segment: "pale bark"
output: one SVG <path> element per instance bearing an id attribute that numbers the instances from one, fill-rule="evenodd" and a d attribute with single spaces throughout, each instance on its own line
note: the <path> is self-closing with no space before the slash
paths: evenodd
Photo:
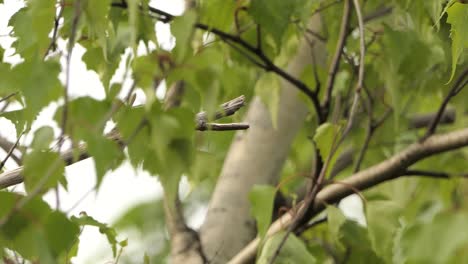
<path id="1" fill-rule="evenodd" d="M 289 83 L 282 80 L 282 88 L 278 110 L 277 129 L 273 127 L 269 112 L 259 98 L 255 98 L 250 105 L 245 121 L 250 124 L 250 128 L 245 132 L 239 132 L 234 139 L 224 163 L 221 174 L 211 200 L 206 219 L 200 231 L 200 236 L 204 253 L 210 263 L 225 263 L 248 243 L 256 234 L 255 222 L 250 213 L 248 195 L 253 185 L 258 184 L 275 184 L 278 180 L 283 164 L 287 157 L 292 141 L 304 122 L 308 111 L 304 101 L 298 96 L 298 90 Z M 311 55 L 315 54 L 315 61 L 320 61 L 323 66 L 325 62 L 325 49 L 321 42 L 316 40 L 312 48 L 308 41 L 302 40 L 300 44 L 296 55 L 289 64 L 286 71 L 294 77 L 299 77 L 306 65 L 310 65 L 314 61 Z M 321 26 L 320 19 L 317 15 L 311 21 L 309 28 L 315 31 L 320 31 Z"/>

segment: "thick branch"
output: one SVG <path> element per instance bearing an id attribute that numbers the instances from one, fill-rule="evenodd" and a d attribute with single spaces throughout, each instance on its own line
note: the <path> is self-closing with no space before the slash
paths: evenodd
<path id="1" fill-rule="evenodd" d="M 20 167 L 13 170 L 0 174 L 0 189 L 2 189 L 15 185 L 22 183 L 24 179 L 21 173 L 22 173 L 23 167 Z M 234 99 L 221 105 L 219 111 L 215 115 L 213 120 L 219 119 L 222 115 L 225 116 L 232 115 L 244 105 L 245 99 L 244 95 Z M 74 150 L 68 150 L 62 153 L 61 156 L 65 161 L 67 166 L 77 162 L 89 157 L 89 154 L 87 153 L 85 144 L 81 144 L 78 148 L 78 152 L 79 154 L 77 159 L 74 159 Z M 208 126 L 212 126 L 212 123 L 207 123 L 207 119 L 203 119 L 207 117 L 206 112 L 200 112 L 197 116 L 197 123 L 196 130 L 207 130 L 200 126 L 199 127 L 200 120 L 205 120 L 205 125 Z M 120 141 L 121 139 L 117 133 L 112 132 L 108 134 L 107 133 L 107 137 L 114 140 Z M 233 124 L 215 124 L 215 126 L 223 125 L 226 126 L 233 126 Z M 245 126 L 240 128 L 244 129 L 249 125 L 241 123 L 243 124 L 235 124 Z M 214 127 L 209 127 L 213 130 L 217 130 Z"/>
<path id="2" fill-rule="evenodd" d="M 394 179 L 404 175 L 407 168 L 418 161 L 433 155 L 463 147 L 468 146 L 468 129 L 461 130 L 441 135 L 435 135 L 428 138 L 423 142 L 418 142 L 409 146 L 404 150 L 396 154 L 392 157 L 378 164 L 361 171 L 345 179 L 340 183 L 331 184 L 320 191 L 313 205 L 309 208 L 302 207 L 298 210 L 307 210 L 307 215 L 309 219 L 313 217 L 323 210 L 326 204 L 331 204 L 340 200 L 354 192 L 352 188 L 359 190 L 365 190 L 386 181 Z M 255 257 L 260 240 L 256 238 L 228 263 L 246 263 Z M 272 224 L 267 235 L 271 235 L 287 227 L 291 224 L 293 219 L 292 214 L 286 213 L 279 219 Z"/>

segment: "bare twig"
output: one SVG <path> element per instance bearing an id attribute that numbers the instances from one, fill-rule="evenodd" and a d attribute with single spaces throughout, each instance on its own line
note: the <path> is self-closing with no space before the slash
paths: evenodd
<path id="1" fill-rule="evenodd" d="M 457 80 L 452 87 L 452 88 L 444 99 L 438 110 L 437 114 L 434 118 L 429 126 L 427 131 L 423 138 L 421 140 L 423 141 L 430 136 L 435 133 L 437 126 L 438 125 L 447 106 L 451 98 L 457 95 L 467 84 L 468 80 L 466 82 L 465 80 L 468 76 L 468 69 L 467 67 L 460 75 Z"/>
<path id="2" fill-rule="evenodd" d="M 448 179 L 456 177 L 468 178 L 468 173 L 451 174 L 446 172 L 424 171 L 426 170 L 407 170 L 401 175 L 404 176 L 420 176 L 433 178 L 442 179 Z"/>
<path id="3" fill-rule="evenodd" d="M 437 115 L 437 111 L 436 113 L 420 114 L 413 115 L 409 117 L 408 126 L 410 129 L 427 128 L 431 123 Z M 456 116 L 456 112 L 454 108 L 446 108 L 442 115 L 441 116 L 439 121 L 439 125 L 442 124 L 452 124 L 455 122 Z"/>
<path id="4" fill-rule="evenodd" d="M 23 167 L 20 167 L 13 170 L 0 174 L 0 190 L 23 182 L 23 178 L 22 174 Z M 224 116 L 232 115 L 245 104 L 245 97 L 241 96 L 221 105 L 221 109 L 215 113 L 214 120 L 215 120 Z M 78 146 L 78 155 L 77 159 L 74 159 L 74 150 L 67 150 L 61 154 L 62 159 L 65 161 L 66 165 L 70 165 L 74 163 L 85 159 L 89 157 L 85 143 Z M 117 131 L 112 131 L 105 136 L 108 138 L 117 141 L 122 146 L 124 146 L 124 142 L 122 141 L 121 137 Z M 201 112 L 199 116 L 206 116 L 206 112 Z M 194 128 L 198 130 L 200 129 Z"/>
<path id="5" fill-rule="evenodd" d="M 340 60 L 346 40 L 348 35 L 347 31 L 349 26 L 351 5 L 349 0 L 344 0 L 344 7 L 340 30 L 339 37 L 335 51 L 328 72 L 328 76 L 325 88 L 325 96 L 322 105 L 323 110 L 322 111 L 325 117 L 328 116 L 329 110 L 330 112 L 330 107 L 332 92 L 337 72 L 338 72 L 339 64 Z"/>
<path id="6" fill-rule="evenodd" d="M 13 152 L 15 150 L 19 143 L 19 141 L 21 138 L 23 134 L 22 132 L 18 137 L 16 141 L 12 147 L 11 147 L 6 156 L 2 161 L 0 164 L 0 170 L 2 170 L 7 160 L 9 159 Z"/>
<path id="7" fill-rule="evenodd" d="M 45 58 L 50 52 L 51 51 L 55 51 L 55 50 L 57 46 L 56 42 L 57 42 L 58 33 L 59 23 L 63 13 L 65 4 L 64 0 L 61 0 L 59 4 L 60 8 L 60 10 L 58 14 L 56 16 L 54 20 L 54 25 L 51 42 L 50 43 L 45 53 Z"/>
<path id="8" fill-rule="evenodd" d="M 5 101 L 18 94 L 18 92 L 14 92 L 14 93 L 9 94 L 6 96 L 0 99 L 0 103 L 4 102 Z"/>

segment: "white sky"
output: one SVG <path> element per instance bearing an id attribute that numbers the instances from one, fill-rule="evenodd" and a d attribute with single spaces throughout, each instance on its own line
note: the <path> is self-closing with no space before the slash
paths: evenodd
<path id="1" fill-rule="evenodd" d="M 60 190 L 60 208 L 71 215 L 77 215 L 82 211 L 104 223 L 111 223 L 129 208 L 141 202 L 151 200 L 161 196 L 162 189 L 156 178 L 140 170 L 134 170 L 127 162 L 116 170 L 106 175 L 98 192 L 90 192 L 95 184 L 95 173 L 92 159 L 88 159 L 66 167 L 66 175 L 68 182 L 68 192 Z M 104 91 L 96 73 L 87 70 L 81 59 L 85 49 L 78 46 L 74 49 L 71 64 L 71 72 L 70 93 L 71 97 L 92 96 L 99 99 L 104 98 Z M 96 228 L 85 228 L 81 236 L 78 256 L 74 258 L 73 263 L 110 263 L 112 255 L 106 239 Z M 5 56 L 5 61 L 18 64 L 19 56 L 12 56 L 15 51 L 9 48 L 13 40 L 7 36 L 9 30 L 7 26 L 9 18 L 23 5 L 21 0 L 5 0 L 4 5 L 0 4 L 0 45 L 6 49 Z M 345 214 L 349 217 L 355 219 L 364 224 L 362 213 L 362 205 L 357 197 L 343 201 L 341 208 L 345 208 Z M 183 13 L 183 0 L 152 0 L 151 5 L 175 15 Z M 157 21 L 156 26 L 157 37 L 160 45 L 165 48 L 173 47 L 169 26 Z M 46 108 L 39 116 L 33 126 L 33 130 L 45 125 L 49 125 L 58 129 L 51 118 L 55 110 L 55 104 Z M 13 125 L 7 120 L 0 118 L 1 135 L 15 141 L 15 130 Z M 129 238 L 129 246 L 128 251 L 139 248 L 138 241 L 132 239 L 132 233 L 120 233 L 120 239 Z M 192 226 L 199 226 L 203 218 L 203 212 L 200 212 L 200 216 L 190 220 Z M 55 193 L 48 193 L 44 199 L 55 207 Z M 122 81 L 123 69 L 120 67 L 112 81 Z M 14 163 L 10 162 L 6 165 L 6 170 L 14 168 Z M 182 184 L 183 189 L 187 190 L 187 184 Z M 18 186 L 16 190 L 23 190 L 23 186 Z M 137 96 L 137 103 L 142 98 Z M 141 260 L 144 252 L 140 251 L 141 255 Z"/>

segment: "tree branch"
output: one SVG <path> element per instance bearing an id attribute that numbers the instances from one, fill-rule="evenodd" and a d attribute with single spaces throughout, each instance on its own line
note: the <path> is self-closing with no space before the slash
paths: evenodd
<path id="1" fill-rule="evenodd" d="M 377 185 L 383 182 L 397 178 L 405 174 L 407 168 L 418 161 L 436 154 L 468 146 L 468 128 L 440 135 L 434 135 L 428 138 L 423 142 L 418 142 L 413 144 L 390 158 L 375 165 L 352 175 L 342 181 L 343 184 L 330 184 L 319 192 L 313 205 L 308 208 L 300 207 L 299 211 L 306 210 L 308 219 L 313 217 L 325 209 L 325 205 L 334 203 L 353 193 L 349 186 L 362 191 Z M 260 241 L 258 238 L 252 241 L 229 262 L 230 264 L 239 263 L 246 263 L 255 257 Z M 268 237 L 290 226 L 294 219 L 290 214 L 286 213 L 279 219 L 272 224 L 268 232 Z"/>
<path id="2" fill-rule="evenodd" d="M 427 131 L 422 140 L 424 140 L 430 136 L 431 135 L 435 133 L 437 126 L 439 123 L 441 119 L 447 105 L 451 98 L 458 94 L 467 84 L 468 83 L 463 81 L 468 77 L 468 68 L 466 68 L 459 77 L 445 98 L 440 106 L 438 111 L 436 115 L 429 126 Z"/>
<path id="3" fill-rule="evenodd" d="M 340 59 L 343 51 L 348 34 L 348 28 L 349 26 L 351 5 L 350 0 L 344 0 L 344 7 L 340 30 L 339 37 L 335 51 L 328 72 L 328 76 L 326 86 L 325 96 L 322 105 L 323 110 L 325 116 L 328 116 L 333 87 L 335 81 L 336 75 L 338 71 Z"/>
<path id="4" fill-rule="evenodd" d="M 214 120 L 216 120 L 222 117 L 232 115 L 243 106 L 245 102 L 245 96 L 241 96 L 221 105 L 219 111 L 215 113 Z M 22 166 L 13 170 L 0 174 L 0 189 L 2 189 L 15 185 L 22 183 L 24 179 L 23 180 L 22 172 L 23 168 Z M 85 143 L 78 146 L 78 152 L 79 154 L 77 159 L 74 159 L 74 150 L 68 150 L 62 153 L 61 156 L 65 162 L 67 166 L 90 157 L 87 152 Z M 107 134 L 106 136 L 111 139 L 122 143 L 120 136 L 116 131 Z M 208 119 L 203 119 L 207 116 L 205 112 L 200 112 L 197 116 L 197 124 L 199 124 L 200 120 L 205 120 L 206 125 L 209 126 L 213 124 L 207 122 Z M 198 130 L 202 130 L 202 127 L 198 126 L 194 129 Z M 223 125 L 232 125 L 232 124 L 220 124 Z M 241 125 L 248 126 L 247 124 L 243 124 Z"/>

